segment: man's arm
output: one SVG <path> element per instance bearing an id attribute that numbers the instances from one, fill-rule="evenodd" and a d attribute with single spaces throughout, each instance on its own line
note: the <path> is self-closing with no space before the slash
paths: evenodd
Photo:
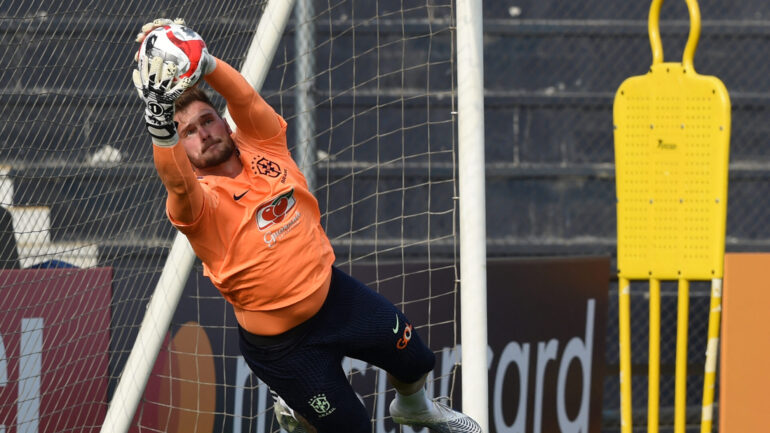
<path id="1" fill-rule="evenodd" d="M 153 145 L 153 153 L 155 166 L 158 174 L 168 193 L 167 204 L 167 209 L 169 216 L 174 223 L 189 224 L 194 222 L 200 215 L 203 209 L 204 194 L 182 145 L 177 144 L 170 147 L 164 147 Z"/>
<path id="2" fill-rule="evenodd" d="M 241 74 L 224 61 L 216 59 L 216 68 L 204 77 L 211 86 L 225 98 L 232 116 L 241 133 L 260 139 L 268 139 L 278 134 L 282 127 L 275 112 L 250 85 Z M 156 169 L 168 193 L 167 206 L 169 215 L 174 223 L 189 224 L 195 221 L 200 215 L 203 209 L 204 194 L 182 145 L 178 144 L 169 147 L 153 146 L 153 154 Z"/>
<path id="3" fill-rule="evenodd" d="M 156 169 L 169 195 L 167 204 L 169 215 L 174 222 L 185 224 L 193 223 L 203 208 L 203 191 L 196 178 L 183 146 L 178 143 L 178 136 L 173 118 L 174 112 L 174 100 L 192 84 L 186 78 L 175 84 L 173 78 L 176 72 L 176 65 L 168 62 L 159 57 L 147 59 L 143 68 L 135 70 L 132 78 L 139 95 L 145 103 L 145 123 L 153 143 L 153 152 Z"/>
<path id="4" fill-rule="evenodd" d="M 142 62 L 139 58 L 139 50 L 135 59 L 140 67 L 133 72 L 132 79 L 140 98 L 145 102 L 145 122 L 153 143 L 153 157 L 157 172 L 168 193 L 167 206 L 168 214 L 173 223 L 186 224 L 193 223 L 201 214 L 204 204 L 204 192 L 198 181 L 183 146 L 178 143 L 178 135 L 173 117 L 175 101 L 184 91 L 196 83 L 188 78 L 183 78 L 174 83 L 178 67 L 174 62 L 164 62 L 163 57 L 148 57 Z M 184 20 L 178 19 L 173 21 L 161 18 L 145 24 L 135 40 L 143 45 L 146 38 L 154 29 L 166 25 L 185 25 Z M 200 53 L 201 67 L 204 75 L 212 72 L 216 65 L 216 59 L 209 54 L 204 45 Z"/>
<path id="5" fill-rule="evenodd" d="M 240 133 L 262 140 L 272 138 L 281 132 L 282 126 L 274 110 L 259 94 L 240 73 L 227 63 L 220 59 L 216 59 L 216 68 L 211 72 L 203 77 L 212 88 L 224 97 L 227 102 L 229 112 L 233 119 Z"/>

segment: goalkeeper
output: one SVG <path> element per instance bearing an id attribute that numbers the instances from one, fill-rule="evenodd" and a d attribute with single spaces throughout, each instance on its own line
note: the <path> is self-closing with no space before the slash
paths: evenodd
<path id="1" fill-rule="evenodd" d="M 394 421 L 443 433 L 482 431 L 471 418 L 427 397 L 424 385 L 426 375 L 433 369 L 435 358 L 400 310 L 379 294 L 333 266 L 335 255 L 320 222 L 320 208 L 287 148 L 287 124 L 233 67 L 204 50 L 199 54 L 205 81 L 225 99 L 237 129 L 233 133 L 205 93 L 188 79 L 174 80 L 179 66 L 159 57 L 143 59 L 133 81 L 146 105 L 144 118 L 152 140 L 155 167 L 168 193 L 166 209 L 170 223 L 187 236 L 207 275 L 233 308 L 238 323 L 241 353 L 252 371 L 280 397 L 276 401 L 276 414 L 286 431 L 330 433 L 371 433 L 371 418 L 350 385 L 340 364 L 344 356 L 359 359 L 384 369 L 397 392 L 389 409 Z M 154 28 L 172 23 L 161 18 L 143 27 L 139 42 Z"/>

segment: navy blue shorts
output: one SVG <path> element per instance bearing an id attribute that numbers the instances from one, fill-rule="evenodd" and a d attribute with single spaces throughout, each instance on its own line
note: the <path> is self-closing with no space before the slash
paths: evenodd
<path id="1" fill-rule="evenodd" d="M 350 385 L 341 365 L 343 357 L 356 358 L 383 369 L 400 381 L 410 383 L 415 382 L 434 368 L 435 355 L 420 339 L 402 312 L 384 297 L 340 270 L 333 268 L 329 293 L 320 311 L 309 320 L 281 335 L 268 337 L 254 335 L 240 329 L 240 345 L 243 356 L 254 374 L 285 400 L 290 407 L 305 417 L 321 433 L 371 433 L 370 416 Z"/>

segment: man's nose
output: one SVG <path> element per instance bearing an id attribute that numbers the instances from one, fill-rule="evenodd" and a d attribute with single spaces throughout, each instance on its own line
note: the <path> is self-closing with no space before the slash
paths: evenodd
<path id="1" fill-rule="evenodd" d="M 205 126 L 199 126 L 198 129 L 198 134 L 201 139 L 204 139 L 211 135 L 210 134 L 208 130 Z"/>

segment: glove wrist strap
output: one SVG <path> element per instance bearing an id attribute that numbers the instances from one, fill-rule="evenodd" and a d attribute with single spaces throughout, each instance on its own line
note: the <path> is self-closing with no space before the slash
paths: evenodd
<path id="1" fill-rule="evenodd" d="M 160 139 L 156 137 L 153 136 L 152 139 L 153 144 L 158 146 L 161 147 L 172 147 L 178 143 L 178 135 L 174 135 L 174 136 L 168 139 Z"/>
<path id="2" fill-rule="evenodd" d="M 148 124 L 147 127 L 148 132 L 152 139 L 153 143 L 161 147 L 169 147 L 173 146 L 177 143 L 179 138 L 176 129 L 173 124 L 158 126 Z"/>

